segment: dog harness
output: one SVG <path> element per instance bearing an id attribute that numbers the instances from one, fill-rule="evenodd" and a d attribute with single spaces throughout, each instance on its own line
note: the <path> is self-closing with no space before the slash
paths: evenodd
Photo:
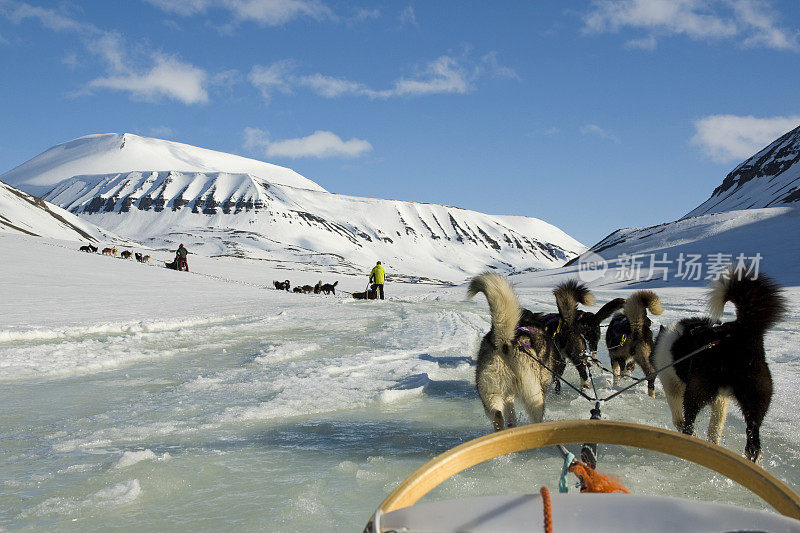
<path id="1" fill-rule="evenodd" d="M 612 318 L 607 331 L 606 338 L 606 343 L 609 350 L 618 348 L 624 345 L 631 333 L 630 324 L 628 318 L 624 315 L 618 314 Z"/>
<path id="2" fill-rule="evenodd" d="M 555 336 L 561 329 L 562 321 L 559 313 L 550 313 L 548 314 L 536 317 L 535 320 L 540 326 L 544 328 L 548 335 L 551 337 Z"/>

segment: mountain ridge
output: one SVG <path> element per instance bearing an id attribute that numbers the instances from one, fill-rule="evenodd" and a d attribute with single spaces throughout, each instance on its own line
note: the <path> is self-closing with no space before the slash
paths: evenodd
<path id="1" fill-rule="evenodd" d="M 721 184 L 714 189 L 710 198 L 684 216 L 688 217 L 734 210 L 785 206 L 800 201 L 800 125 L 780 137 L 740 164 L 726 176 Z"/>
<path id="2" fill-rule="evenodd" d="M 90 170 L 111 166 L 102 159 L 112 150 L 112 157 L 134 145 L 154 147 L 152 159 L 145 153 L 135 153 L 137 169 L 102 173 L 81 172 L 80 157 L 67 158 L 73 174 L 50 185 L 43 198 L 90 222 L 155 249 L 169 249 L 184 241 L 197 253 L 210 256 L 229 256 L 272 261 L 285 265 L 304 264 L 306 268 L 328 268 L 350 274 L 362 272 L 380 259 L 399 278 L 459 282 L 489 267 L 508 273 L 557 267 L 584 250 L 585 246 L 551 224 L 532 217 L 489 215 L 461 208 L 435 204 L 368 198 L 331 193 L 286 168 L 292 174 L 267 175 L 229 170 L 185 170 L 165 169 L 164 153 L 175 147 L 175 143 L 126 135 L 81 137 L 77 154 L 88 158 Z M 49 157 L 38 157 L 18 167 L 17 177 L 29 184 L 51 182 L 59 178 L 51 169 L 65 169 L 61 150 L 48 150 Z M 230 159 L 223 153 L 211 161 L 195 161 L 194 167 L 222 167 Z M 35 168 L 49 170 L 45 177 L 35 175 Z M 207 154 L 183 147 L 181 153 Z"/>
<path id="3" fill-rule="evenodd" d="M 0 176 L 0 180 L 33 194 L 42 195 L 55 185 L 66 179 L 79 175 L 91 175 L 138 171 L 231 172 L 248 173 L 277 183 L 308 189 L 326 191 L 320 185 L 290 169 L 262 161 L 172 141 L 145 137 L 129 133 L 108 133 L 87 135 L 56 145 Z"/>

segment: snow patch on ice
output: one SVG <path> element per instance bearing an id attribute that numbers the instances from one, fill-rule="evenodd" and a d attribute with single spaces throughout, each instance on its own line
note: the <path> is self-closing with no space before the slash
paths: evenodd
<path id="1" fill-rule="evenodd" d="M 141 321 L 129 323 L 96 324 L 88 326 L 50 329 L 14 330 L 0 330 L 0 343 L 19 341 L 40 341 L 81 337 L 96 335 L 131 334 L 136 333 L 175 331 L 179 329 L 196 327 L 235 320 L 237 315 L 229 315 L 220 317 L 195 317 L 182 320 L 162 321 Z"/>
<path id="2" fill-rule="evenodd" d="M 136 464 L 143 461 L 158 459 L 158 456 L 152 451 L 148 449 L 137 451 L 125 451 L 120 459 L 115 463 L 114 468 L 120 469 L 121 468 L 125 468 Z"/>
<path id="3" fill-rule="evenodd" d="M 304 342 L 287 342 L 266 348 L 260 351 L 258 356 L 254 358 L 254 362 L 261 364 L 268 364 L 296 359 L 300 358 L 320 348 L 319 344 Z"/>
<path id="4" fill-rule="evenodd" d="M 83 510 L 102 509 L 120 507 L 133 502 L 143 493 L 138 479 L 132 479 L 100 490 L 92 494 L 88 498 L 81 500 L 59 497 L 50 498 L 29 510 L 23 512 L 19 517 L 24 518 L 32 516 L 63 515 L 71 515 Z"/>

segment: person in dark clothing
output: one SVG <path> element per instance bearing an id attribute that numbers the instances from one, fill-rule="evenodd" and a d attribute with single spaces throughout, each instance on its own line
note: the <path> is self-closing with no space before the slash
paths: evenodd
<path id="1" fill-rule="evenodd" d="M 188 272 L 188 264 L 187 260 L 188 252 L 182 243 L 176 251 L 175 261 L 177 265 L 177 270 L 179 271 L 183 270 Z"/>
<path id="2" fill-rule="evenodd" d="M 379 260 L 376 265 L 372 270 L 370 276 L 369 281 L 374 284 L 373 286 L 378 292 L 380 299 L 383 301 L 384 297 L 385 270 Z"/>

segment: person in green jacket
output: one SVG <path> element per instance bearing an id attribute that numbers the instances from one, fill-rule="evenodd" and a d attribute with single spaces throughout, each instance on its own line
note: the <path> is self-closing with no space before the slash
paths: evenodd
<path id="1" fill-rule="evenodd" d="M 379 293 L 380 299 L 384 300 L 384 291 L 385 275 L 385 271 L 379 260 L 376 265 L 372 270 L 370 276 L 369 281 L 374 284 L 376 289 Z"/>

